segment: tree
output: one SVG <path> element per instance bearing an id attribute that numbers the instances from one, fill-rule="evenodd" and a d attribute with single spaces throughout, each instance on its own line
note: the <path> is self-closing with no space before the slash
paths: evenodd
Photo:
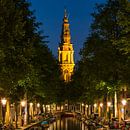
<path id="1" fill-rule="evenodd" d="M 110 92 L 112 93 L 116 91 L 120 90 L 120 84 L 128 84 L 129 82 L 127 77 L 129 75 L 130 71 L 128 65 L 129 67 L 129 43 L 130 45 L 129 32 L 130 27 L 129 20 L 129 14 L 130 12 L 128 8 L 130 7 L 129 2 L 126 0 L 108 0 L 105 4 L 97 5 L 96 7 L 96 11 L 92 14 L 93 18 L 93 22 L 91 26 L 91 32 L 89 36 L 84 44 L 84 46 L 80 53 L 81 55 L 81 62 L 80 60 L 81 65 L 78 67 L 82 67 L 81 71 L 80 72 L 81 78 L 78 79 L 82 80 L 80 82 L 85 94 L 89 97 L 95 95 L 100 92 L 101 95 L 105 95 Z M 97 98 L 99 97 L 93 97 L 93 100 Z M 89 101 L 92 102 L 91 99 L 88 98 Z M 85 97 L 84 94 L 83 97 Z"/>
<path id="2" fill-rule="evenodd" d="M 61 74 L 59 68 L 58 63 L 57 61 L 49 50 L 47 46 L 43 46 L 42 44 L 35 44 L 35 56 L 33 60 L 34 67 L 37 73 L 37 77 L 39 78 L 39 83 L 37 83 L 38 87 L 37 87 L 38 89 L 34 91 L 38 94 L 36 95 L 38 95 L 43 97 L 45 102 L 47 103 L 56 102 L 57 94 L 57 93 L 61 93 L 59 92 L 58 92 L 61 87 L 61 77 L 60 79 Z"/>
<path id="3" fill-rule="evenodd" d="M 38 23 L 35 18 L 33 12 L 29 10 L 30 3 L 25 0 L 1 0 L 0 3 L 0 85 L 3 92 L 3 96 L 10 97 L 11 101 L 16 103 L 16 109 L 19 101 L 27 96 L 28 102 L 32 100 L 37 99 L 43 103 L 42 101 L 52 102 L 56 100 L 56 96 L 59 90 L 56 88 L 59 88 L 61 80 L 60 77 L 60 73 L 58 63 L 47 46 L 45 40 L 46 36 L 42 36 L 44 35 L 39 32 L 39 27 L 41 23 Z M 16 128 L 17 126 L 17 120 L 16 122 Z M 17 109 L 16 110 L 16 116 L 17 114 Z"/>

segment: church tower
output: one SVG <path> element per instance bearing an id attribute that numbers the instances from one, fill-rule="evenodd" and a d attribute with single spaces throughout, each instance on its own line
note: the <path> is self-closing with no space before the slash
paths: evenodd
<path id="1" fill-rule="evenodd" d="M 67 16 L 67 13 L 65 9 L 64 15 L 62 27 L 61 37 L 61 41 L 58 48 L 58 58 L 60 66 L 62 72 L 63 80 L 64 78 L 65 82 L 69 82 L 71 80 L 71 76 L 72 76 L 75 64 L 74 63 L 74 51 L 73 46 L 71 42 L 71 38 L 69 24 Z"/>

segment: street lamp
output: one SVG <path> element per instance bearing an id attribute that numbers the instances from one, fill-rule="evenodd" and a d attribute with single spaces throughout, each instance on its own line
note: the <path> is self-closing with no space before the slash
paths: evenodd
<path id="1" fill-rule="evenodd" d="M 103 107 L 103 103 L 100 103 L 100 107 L 102 108 Z"/>
<path id="2" fill-rule="evenodd" d="M 86 109 L 86 115 L 88 116 L 89 113 L 88 109 L 88 105 L 87 104 L 85 105 Z"/>
<path id="3" fill-rule="evenodd" d="M 33 103 L 30 103 L 30 107 L 34 106 L 33 105 Z"/>
<path id="4" fill-rule="evenodd" d="M 21 101 L 21 121 L 22 127 L 24 125 L 24 121 L 25 109 L 26 101 L 22 100 L 24 101 Z"/>
<path id="5" fill-rule="evenodd" d="M 4 97 L 2 100 L 1 98 L 2 108 L 2 112 L 3 122 L 3 126 L 5 122 L 5 117 L 6 107 L 6 103 L 7 101 Z"/>
<path id="6" fill-rule="evenodd" d="M 96 102 L 94 105 L 95 109 L 97 106 Z"/>
<path id="7" fill-rule="evenodd" d="M 101 113 L 101 117 L 102 115 L 102 111 L 103 103 L 100 103 Z"/>
<path id="8" fill-rule="evenodd" d="M 124 121 L 125 119 L 125 108 L 127 101 L 126 99 L 122 99 L 122 101 L 121 101 L 124 108 Z"/>
<path id="9" fill-rule="evenodd" d="M 37 114 L 41 113 L 40 112 L 40 103 L 37 103 Z"/>
<path id="10" fill-rule="evenodd" d="M 110 120 L 111 116 L 110 111 L 111 102 L 107 102 L 107 105 L 109 109 L 109 126 L 110 124 Z"/>
<path id="11" fill-rule="evenodd" d="M 25 107 L 26 103 L 24 100 L 22 101 L 21 102 L 21 106 L 24 107 Z"/>
<path id="12" fill-rule="evenodd" d="M 32 119 L 33 113 L 33 103 L 31 101 L 29 110 L 31 119 Z"/>
<path id="13" fill-rule="evenodd" d="M 97 104 L 95 102 L 94 107 L 94 113 L 96 113 L 97 108 Z"/>
<path id="14" fill-rule="evenodd" d="M 84 115 L 85 113 L 85 109 L 84 105 L 85 107 L 84 103 L 82 103 L 82 106 L 81 113 L 82 111 Z"/>
<path id="15" fill-rule="evenodd" d="M 38 109 L 40 106 L 39 102 L 37 105 Z"/>

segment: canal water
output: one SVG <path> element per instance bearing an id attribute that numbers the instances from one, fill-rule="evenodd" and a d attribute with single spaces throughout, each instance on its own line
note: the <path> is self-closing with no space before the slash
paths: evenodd
<path id="1" fill-rule="evenodd" d="M 45 130 L 87 130 L 87 127 L 84 125 L 85 124 L 80 121 L 72 117 L 68 117 L 70 118 L 63 118 L 61 121 L 60 119 L 55 122 L 49 125 L 51 126 Z"/>

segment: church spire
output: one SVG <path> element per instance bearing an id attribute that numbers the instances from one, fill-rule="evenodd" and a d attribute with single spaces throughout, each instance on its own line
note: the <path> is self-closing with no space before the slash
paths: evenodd
<path id="1" fill-rule="evenodd" d="M 60 66 L 62 72 L 62 76 L 65 81 L 65 82 L 69 82 L 71 80 L 71 76 L 72 76 L 75 64 L 74 63 L 74 53 L 73 44 L 71 42 L 70 30 L 69 25 L 68 18 L 66 10 L 64 12 L 64 16 L 62 26 L 61 41 L 61 43 L 58 48 L 58 58 Z"/>
<path id="2" fill-rule="evenodd" d="M 65 8 L 64 13 L 64 19 L 66 17 L 67 19 L 67 10 Z"/>
<path id="3" fill-rule="evenodd" d="M 64 15 L 62 27 L 61 39 L 61 43 L 66 44 L 70 44 L 71 42 L 70 30 L 69 25 L 67 14 L 66 8 L 64 11 Z"/>

